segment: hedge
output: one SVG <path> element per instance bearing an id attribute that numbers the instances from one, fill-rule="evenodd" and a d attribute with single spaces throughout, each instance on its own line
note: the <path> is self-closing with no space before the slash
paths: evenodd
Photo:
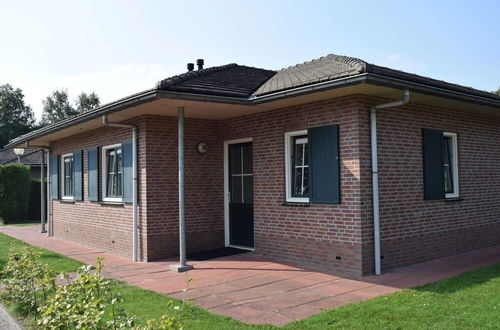
<path id="1" fill-rule="evenodd" d="M 9 164 L 0 166 L 0 218 L 3 218 L 4 222 L 8 223 L 9 221 L 26 219 L 30 202 L 30 198 L 32 187 L 32 180 L 30 174 L 30 167 L 22 164 Z"/>
<path id="2" fill-rule="evenodd" d="M 41 180 L 39 179 L 32 179 L 31 184 L 31 192 L 29 202 L 28 220 L 40 220 L 41 210 Z"/>

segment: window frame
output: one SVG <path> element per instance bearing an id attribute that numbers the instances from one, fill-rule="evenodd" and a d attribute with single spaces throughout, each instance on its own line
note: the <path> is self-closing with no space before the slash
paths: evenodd
<path id="1" fill-rule="evenodd" d="M 61 155 L 61 198 L 65 200 L 73 200 L 74 198 L 74 190 L 73 192 L 74 187 L 73 180 L 74 180 L 73 171 L 74 161 L 74 157 L 73 153 L 69 153 L 67 154 Z M 66 177 L 65 166 L 65 159 L 71 157 L 72 159 L 71 164 L 72 162 L 71 170 L 72 168 L 72 172 L 70 175 L 71 179 L 72 193 L 71 195 L 66 195 L 65 184 Z"/>
<path id="2" fill-rule="evenodd" d="M 445 193 L 445 198 L 448 199 L 459 198 L 459 183 L 458 160 L 458 143 L 457 134 L 452 132 L 443 132 L 443 138 L 451 138 L 451 153 L 452 151 L 451 157 L 453 192 L 451 193 Z M 443 170 L 444 172 L 444 167 Z M 444 181 L 443 184 L 444 186 Z"/>
<path id="3" fill-rule="evenodd" d="M 101 166 L 102 170 L 101 174 L 102 178 L 101 182 L 102 182 L 101 188 L 102 198 L 103 202 L 123 202 L 123 188 L 124 190 L 123 183 L 123 152 L 122 143 L 104 146 L 100 149 L 102 149 Z M 115 149 L 117 148 L 121 148 L 122 160 L 122 197 L 107 197 L 107 190 L 108 172 L 107 174 L 108 166 L 107 151 L 111 149 Z"/>
<path id="4" fill-rule="evenodd" d="M 307 129 L 303 130 L 299 130 L 295 131 L 285 132 L 285 164 L 286 198 L 286 202 L 293 203 L 309 203 L 309 197 L 294 197 L 292 191 L 292 180 L 293 170 L 292 166 L 294 166 L 292 156 L 293 158 L 294 138 L 298 136 L 308 136 L 308 130 Z"/>

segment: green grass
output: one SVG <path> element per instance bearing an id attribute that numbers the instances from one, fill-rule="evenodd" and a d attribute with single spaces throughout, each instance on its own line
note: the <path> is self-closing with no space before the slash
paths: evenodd
<path id="1" fill-rule="evenodd" d="M 287 330 L 318 329 L 424 329 L 428 328 L 449 329 L 497 329 L 500 322 L 500 263 L 412 289 L 408 289 L 362 302 L 350 304 L 336 309 L 327 310 L 302 320 L 290 323 L 282 328 Z M 117 281 L 117 290 L 125 300 L 124 306 L 126 313 L 135 317 L 137 324 L 144 324 L 147 319 L 157 318 L 168 311 L 166 305 L 167 301 L 173 299 L 152 291 L 146 290 Z M 270 325 L 249 325 L 225 316 L 217 315 L 196 306 L 186 306 L 189 316 L 184 324 L 186 329 L 279 329 Z M 74 260 L 50 251 L 39 249 L 43 251 L 42 262 L 46 262 L 56 271 L 74 270 L 81 264 Z M 0 268 L 5 264 L 9 246 L 25 244 L 0 233 Z"/>
<path id="2" fill-rule="evenodd" d="M 69 272 L 75 270 L 83 264 L 80 262 L 49 250 L 37 247 L 34 248 L 41 253 L 41 257 L 40 262 L 48 265 L 53 270 L 57 272 Z M 4 234 L 0 233 L 0 269 L 2 269 L 6 263 L 11 248 L 21 248 L 28 245 L 28 244 Z"/>

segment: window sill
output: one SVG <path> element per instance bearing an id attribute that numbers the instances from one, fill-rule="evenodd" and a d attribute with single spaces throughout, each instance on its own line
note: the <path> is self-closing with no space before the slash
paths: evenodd
<path id="1" fill-rule="evenodd" d="M 75 200 L 71 198 L 72 199 L 66 198 L 62 199 L 60 199 L 59 202 L 63 203 L 67 203 L 74 204 L 75 202 Z"/>
<path id="2" fill-rule="evenodd" d="M 310 205 L 310 203 L 302 202 L 286 202 L 282 203 L 282 206 L 295 207 L 309 207 Z"/>
<path id="3" fill-rule="evenodd" d="M 124 206 L 124 203 L 123 202 L 115 201 L 100 201 L 99 204 L 104 205 L 122 206 Z"/>
<path id="4" fill-rule="evenodd" d="M 463 201 L 464 199 L 460 197 L 451 197 L 449 198 L 445 198 L 444 201 L 447 202 L 456 202 Z"/>

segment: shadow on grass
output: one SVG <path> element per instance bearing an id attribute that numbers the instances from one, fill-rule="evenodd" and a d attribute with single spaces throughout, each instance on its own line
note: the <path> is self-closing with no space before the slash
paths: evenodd
<path id="1" fill-rule="evenodd" d="M 12 220 L 5 224 L 5 226 L 11 226 L 9 225 L 18 226 L 22 226 L 37 225 L 41 225 L 41 224 L 40 220 Z"/>
<path id="2" fill-rule="evenodd" d="M 500 278 L 500 263 L 499 263 L 476 270 L 471 271 L 455 276 L 437 281 L 437 282 L 430 283 L 412 288 L 417 291 L 423 291 L 441 294 L 448 294 L 457 292 L 477 286 L 490 281 L 496 278 Z"/>

